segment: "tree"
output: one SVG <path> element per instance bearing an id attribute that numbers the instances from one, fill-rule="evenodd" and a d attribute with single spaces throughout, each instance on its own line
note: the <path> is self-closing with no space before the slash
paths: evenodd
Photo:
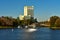
<path id="1" fill-rule="evenodd" d="M 34 20 L 34 22 L 38 22 L 36 17 Z"/>
<path id="2" fill-rule="evenodd" d="M 60 27 L 60 18 L 58 19 L 57 19 L 55 23 L 56 27 Z"/>
<path id="3" fill-rule="evenodd" d="M 18 16 L 17 19 L 18 25 L 20 25 L 20 21 Z"/>
<path id="4" fill-rule="evenodd" d="M 52 27 L 56 26 L 55 25 L 56 20 L 60 17 L 56 16 L 52 16 L 51 18 L 50 16 L 50 26 Z"/>

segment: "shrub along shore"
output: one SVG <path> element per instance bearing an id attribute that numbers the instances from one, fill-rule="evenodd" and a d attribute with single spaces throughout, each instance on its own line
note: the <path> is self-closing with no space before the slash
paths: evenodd
<path id="1" fill-rule="evenodd" d="M 18 27 L 7 26 L 0 26 L 0 29 L 9 28 L 16 28 Z"/>

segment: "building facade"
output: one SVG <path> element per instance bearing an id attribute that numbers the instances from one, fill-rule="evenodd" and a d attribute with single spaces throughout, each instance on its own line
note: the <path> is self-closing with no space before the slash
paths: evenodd
<path id="1" fill-rule="evenodd" d="M 32 6 L 24 6 L 24 15 L 20 15 L 19 18 L 20 20 L 29 19 L 32 17 L 34 17 L 34 7 Z"/>
<path id="2" fill-rule="evenodd" d="M 34 17 L 34 7 L 32 6 L 24 6 L 24 16 L 28 16 L 31 15 L 29 16 Z"/>

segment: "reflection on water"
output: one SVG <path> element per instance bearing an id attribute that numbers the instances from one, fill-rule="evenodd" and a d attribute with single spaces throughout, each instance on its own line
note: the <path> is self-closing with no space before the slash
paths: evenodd
<path id="1" fill-rule="evenodd" d="M 15 29 L 12 29 L 12 33 L 14 30 Z"/>
<path id="2" fill-rule="evenodd" d="M 29 29 L 25 29 L 26 32 L 32 32 L 37 31 L 37 29 L 33 29 L 31 28 Z"/>
<path id="3" fill-rule="evenodd" d="M 41 28 L 39 29 L 0 29 L 0 40 L 60 40 L 60 30 L 52 30 L 48 28 Z"/>

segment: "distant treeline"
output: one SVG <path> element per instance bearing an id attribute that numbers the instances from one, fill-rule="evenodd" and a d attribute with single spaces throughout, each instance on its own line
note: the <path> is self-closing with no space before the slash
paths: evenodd
<path id="1" fill-rule="evenodd" d="M 50 26 L 51 27 L 60 27 L 60 17 L 58 16 L 51 16 L 48 22 L 47 20 L 45 21 L 39 23 L 41 24 L 46 24 Z"/>
<path id="2" fill-rule="evenodd" d="M 2 16 L 1 18 L 0 16 L 0 26 L 10 26 L 17 27 L 19 25 L 26 25 L 31 24 L 37 22 L 37 19 L 32 18 L 27 20 L 19 20 L 19 17 L 15 18 L 6 16 Z"/>
<path id="3" fill-rule="evenodd" d="M 18 23 L 17 19 L 11 17 L 3 16 L 1 17 L 0 18 L 0 26 L 17 26 L 18 24 Z"/>
<path id="4" fill-rule="evenodd" d="M 45 24 L 50 25 L 50 27 L 60 27 L 60 17 L 58 16 L 51 16 L 49 21 L 40 22 L 40 23 L 36 20 L 38 19 L 34 19 L 32 16 L 31 19 L 25 20 L 20 20 L 19 17 L 15 18 L 6 16 L 1 16 L 0 19 L 0 26 L 9 26 L 16 27 L 20 25 L 20 26 L 25 25 L 30 25 L 34 23 Z"/>

